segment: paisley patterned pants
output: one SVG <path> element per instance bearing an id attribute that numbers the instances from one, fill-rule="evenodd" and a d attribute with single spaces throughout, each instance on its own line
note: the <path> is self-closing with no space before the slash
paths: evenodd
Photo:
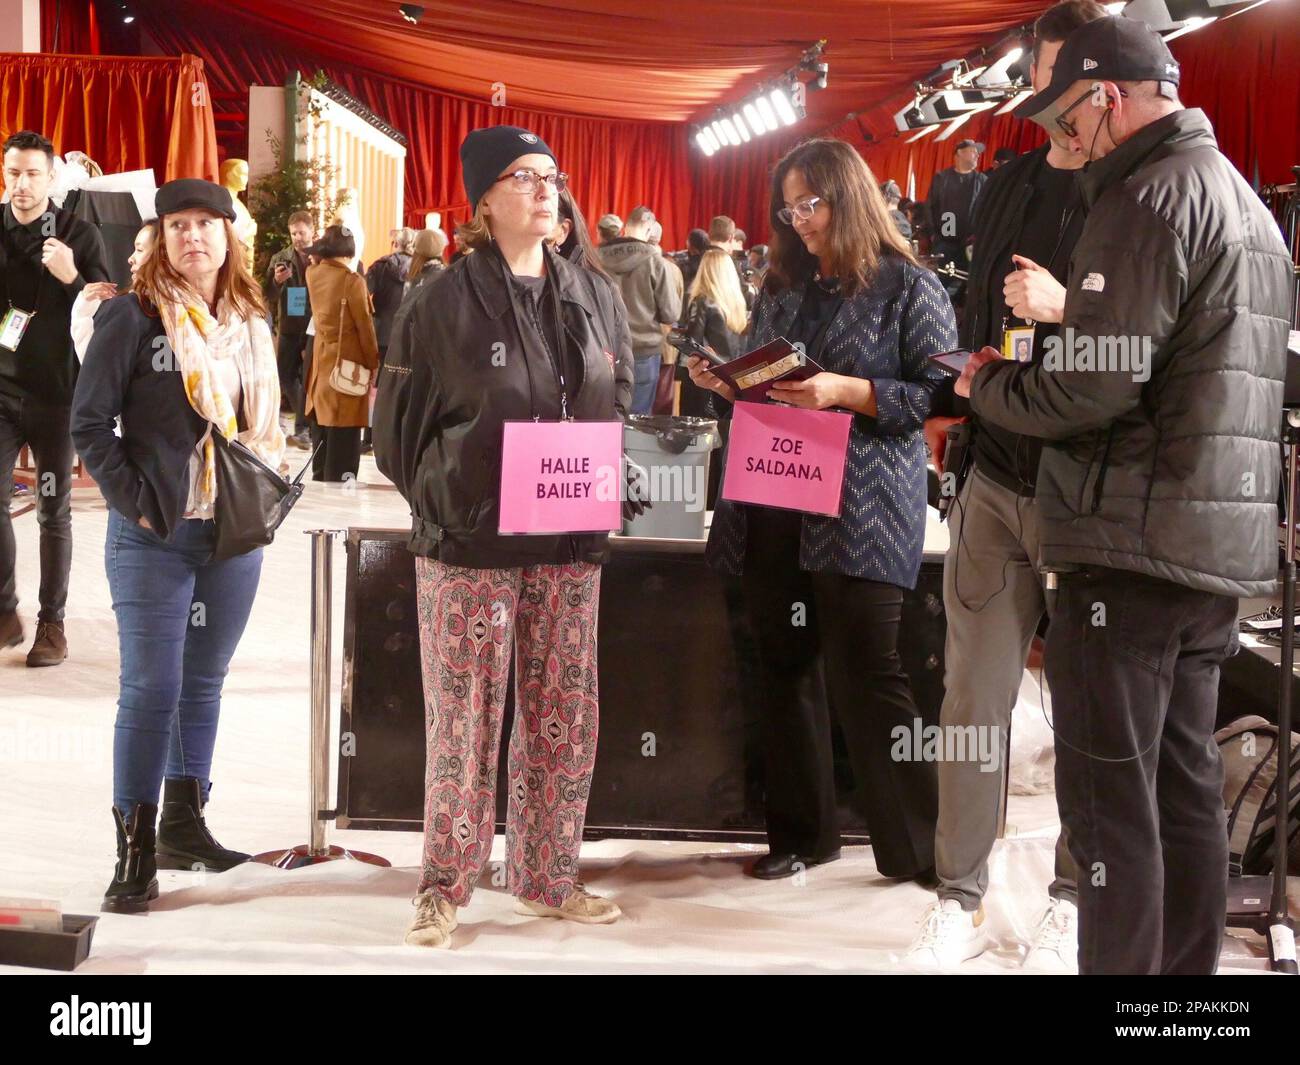
<path id="1" fill-rule="evenodd" d="M 417 556 L 417 593 L 426 713 L 425 837 L 419 891 L 433 890 L 456 905 L 465 905 L 489 857 L 494 834 L 497 766 L 512 643 L 516 650 L 515 716 L 508 752 L 508 807 L 505 881 L 514 895 L 559 907 L 573 890 L 597 745 L 598 701 L 596 648 L 600 566 L 586 563 L 491 569 L 464 568 Z"/>

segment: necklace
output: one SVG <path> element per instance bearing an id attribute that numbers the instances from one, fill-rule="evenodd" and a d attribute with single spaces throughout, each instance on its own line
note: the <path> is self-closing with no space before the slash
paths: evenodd
<path id="1" fill-rule="evenodd" d="M 838 291 L 840 287 L 840 282 L 838 278 L 824 278 L 819 270 L 814 272 L 814 281 L 822 291 L 829 293 L 834 293 Z"/>

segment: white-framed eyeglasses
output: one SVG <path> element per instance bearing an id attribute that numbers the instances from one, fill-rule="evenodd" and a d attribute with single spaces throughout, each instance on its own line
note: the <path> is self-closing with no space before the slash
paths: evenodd
<path id="1" fill-rule="evenodd" d="M 795 219 L 807 221 L 812 218 L 816 211 L 818 205 L 824 202 L 820 197 L 814 196 L 797 202 L 790 207 L 781 208 L 777 212 L 778 219 L 786 225 L 792 225 Z"/>

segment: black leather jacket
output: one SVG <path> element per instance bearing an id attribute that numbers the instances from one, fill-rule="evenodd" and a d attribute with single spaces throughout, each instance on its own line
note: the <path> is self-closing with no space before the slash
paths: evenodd
<path id="1" fill-rule="evenodd" d="M 397 314 L 379 384 L 373 423 L 374 452 L 378 468 L 393 481 L 410 506 L 412 517 L 411 551 L 452 565 L 481 568 L 606 561 L 608 535 L 502 536 L 498 532 L 503 423 L 509 420 L 560 419 L 561 399 L 557 370 L 529 316 L 520 313 L 504 262 L 494 246 L 464 257 L 411 293 Z M 565 342 L 583 366 L 570 413 L 575 420 L 596 421 L 624 418 L 630 403 L 634 370 L 631 341 L 621 300 L 611 283 L 545 249 L 546 267 L 558 287 Z"/>

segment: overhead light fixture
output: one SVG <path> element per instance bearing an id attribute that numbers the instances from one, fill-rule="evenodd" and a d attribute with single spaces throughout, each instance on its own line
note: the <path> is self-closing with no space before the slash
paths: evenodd
<path id="1" fill-rule="evenodd" d="M 790 99 L 788 92 L 783 88 L 778 87 L 771 92 L 768 98 L 777 115 L 785 126 L 793 125 L 798 121 L 798 117 Z"/>
<path id="2" fill-rule="evenodd" d="M 752 138 L 749 130 L 740 111 L 736 111 L 732 116 L 732 121 L 734 125 L 741 137 L 742 141 L 748 143 Z"/>
<path id="3" fill-rule="evenodd" d="M 1196 16 L 1186 20 L 1180 27 L 1173 32 L 1163 35 L 1165 42 L 1169 42 L 1212 23 L 1217 20 L 1217 16 L 1203 17 Z"/>
<path id="4" fill-rule="evenodd" d="M 995 115 L 1001 115 L 1009 113 L 1034 94 L 1033 89 L 1026 89 L 1017 93 L 1011 97 L 1000 107 L 995 111 Z"/>
<path id="5" fill-rule="evenodd" d="M 721 148 L 721 144 L 710 126 L 706 126 L 701 129 L 701 133 L 705 139 L 710 149 L 710 153 L 715 152 Z"/>
<path id="6" fill-rule="evenodd" d="M 399 12 L 402 18 L 407 22 L 411 24 L 417 24 L 425 13 L 424 7 L 416 4 L 401 4 L 399 7 Z"/>
<path id="7" fill-rule="evenodd" d="M 706 129 L 702 128 L 695 135 L 696 142 L 706 157 L 712 155 L 716 150 L 709 142 Z"/>
<path id="8" fill-rule="evenodd" d="M 1000 58 L 972 79 L 974 85 L 983 88 L 998 87 L 1008 85 L 1017 79 L 1012 76 L 1012 68 L 1016 66 L 1024 55 L 1024 47 L 1016 46 L 1010 49 Z"/>
<path id="9" fill-rule="evenodd" d="M 769 127 L 763 119 L 758 110 L 754 102 L 744 103 L 743 112 L 750 128 L 757 135 L 761 135 L 768 132 Z"/>
<path id="10" fill-rule="evenodd" d="M 738 146 L 741 142 L 738 134 L 730 118 L 724 116 L 720 121 L 728 144 L 734 146 Z"/>
<path id="11" fill-rule="evenodd" d="M 766 125 L 768 131 L 772 131 L 778 128 L 779 123 L 776 113 L 768 96 L 760 95 L 755 102 L 756 109 Z"/>
<path id="12" fill-rule="evenodd" d="M 911 144 L 935 133 L 941 127 L 935 123 L 918 129 L 905 143 Z"/>

